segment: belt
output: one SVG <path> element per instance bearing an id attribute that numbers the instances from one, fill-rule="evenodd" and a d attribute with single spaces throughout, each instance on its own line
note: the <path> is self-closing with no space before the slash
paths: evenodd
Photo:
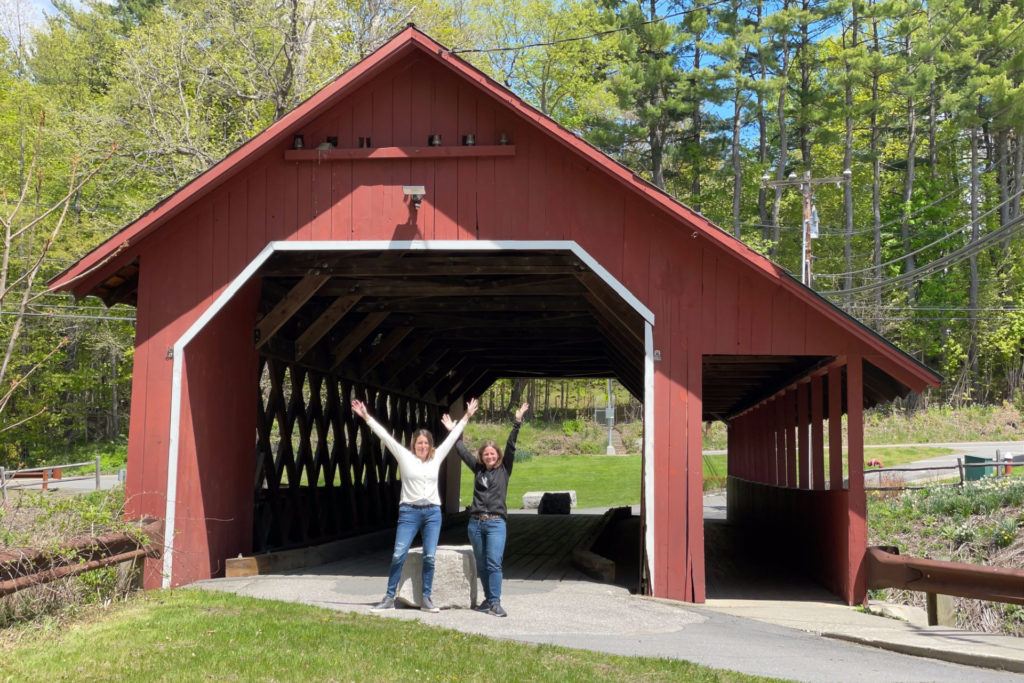
<path id="1" fill-rule="evenodd" d="M 502 515 L 498 514 L 476 513 L 471 516 L 480 521 L 488 521 L 498 519 L 503 519 Z"/>
<path id="2" fill-rule="evenodd" d="M 401 503 L 400 506 L 409 507 L 419 509 L 424 509 L 436 507 L 440 507 L 437 505 L 429 503 L 425 504 Z"/>

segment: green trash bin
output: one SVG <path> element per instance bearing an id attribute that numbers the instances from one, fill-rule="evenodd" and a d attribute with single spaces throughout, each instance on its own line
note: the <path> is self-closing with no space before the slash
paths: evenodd
<path id="1" fill-rule="evenodd" d="M 967 481 L 978 481 L 987 476 L 995 476 L 995 469 L 994 465 L 990 467 L 964 467 L 965 471 L 964 476 Z M 977 465 L 995 462 L 992 458 L 978 456 L 966 455 L 964 461 L 966 465 Z"/>

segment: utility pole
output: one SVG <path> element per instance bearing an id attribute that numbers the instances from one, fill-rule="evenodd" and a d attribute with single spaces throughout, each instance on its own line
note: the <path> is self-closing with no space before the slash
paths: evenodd
<path id="1" fill-rule="evenodd" d="M 801 282 L 810 288 L 812 279 L 812 240 L 818 236 L 817 229 L 817 214 L 814 202 L 814 188 L 819 185 L 834 183 L 837 187 L 844 183 L 850 182 L 851 176 L 851 169 L 845 169 L 842 175 L 817 178 L 812 178 L 810 171 L 806 171 L 802 178 L 798 178 L 795 173 L 790 173 L 786 179 L 772 180 L 767 173 L 762 176 L 762 187 L 775 188 L 797 187 L 801 191 L 803 203 L 802 244 L 801 253 Z"/>

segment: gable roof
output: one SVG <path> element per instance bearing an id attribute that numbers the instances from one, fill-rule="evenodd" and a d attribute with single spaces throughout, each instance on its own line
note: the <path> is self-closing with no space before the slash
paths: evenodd
<path id="1" fill-rule="evenodd" d="M 131 248 L 195 202 L 227 181 L 272 146 L 285 142 L 290 134 L 315 118 L 357 87 L 413 51 L 418 51 L 445 65 L 501 104 L 509 108 L 553 139 L 602 171 L 676 221 L 681 220 L 739 261 L 773 280 L 793 295 L 878 352 L 887 372 L 895 371 L 916 390 L 940 384 L 940 376 L 806 286 L 793 279 L 787 271 L 716 226 L 707 219 L 574 134 L 410 24 L 378 49 L 346 71 L 284 116 L 95 248 L 48 283 L 50 291 L 71 291 L 80 297 L 90 295 L 100 277 L 136 267 L 130 264 Z"/>

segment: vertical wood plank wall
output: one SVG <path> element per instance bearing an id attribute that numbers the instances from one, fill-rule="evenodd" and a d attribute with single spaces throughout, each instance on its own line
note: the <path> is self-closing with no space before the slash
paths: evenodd
<path id="1" fill-rule="evenodd" d="M 302 130 L 308 148 L 330 136 L 338 136 L 340 147 L 355 147 L 358 137 L 371 137 L 373 146 L 424 145 L 428 134 L 440 133 L 445 145 L 459 144 L 462 134 L 475 133 L 479 145 L 495 144 L 504 133 L 516 147 L 515 157 L 329 162 L 285 162 L 283 145 L 250 164 L 161 229 L 128 250 L 141 264 L 129 448 L 128 510 L 135 515 L 164 515 L 171 367 L 166 350 L 269 240 L 514 239 L 575 240 L 655 313 L 654 343 L 662 358 L 655 366 L 655 595 L 686 600 L 704 600 L 701 427 L 701 354 L 845 354 L 848 338 L 834 324 L 642 199 L 637 197 L 510 110 L 422 55 L 412 54 L 360 87 Z M 226 453 L 197 452 L 196 430 L 211 417 L 192 408 L 182 429 L 181 480 L 199 481 L 207 458 L 219 457 L 240 462 L 252 454 L 254 432 L 247 418 L 231 425 L 217 446 Z M 763 440 L 775 451 L 767 465 L 752 451 L 762 479 L 797 485 L 796 394 L 772 401 L 774 415 L 763 416 L 764 425 L 787 421 Z M 249 357 L 255 306 L 219 329 L 218 345 Z M 423 184 L 427 190 L 419 212 L 412 213 L 402 194 L 402 184 Z M 215 375 L 188 375 L 189 398 L 203 391 L 216 392 Z M 240 361 L 233 389 L 248 402 L 256 373 L 246 374 Z M 205 496 L 199 487 L 185 486 L 181 496 Z M 800 479 L 806 482 L 805 447 L 801 444 Z M 235 527 L 252 523 L 240 509 Z M 182 573 L 176 583 L 198 577 Z M 178 526 L 199 523 L 180 517 Z M 249 481 L 249 471 L 232 475 Z"/>
<path id="2" fill-rule="evenodd" d="M 863 462 L 863 359 L 855 353 L 816 370 L 728 422 L 728 515 L 730 522 L 746 527 L 757 535 L 767 533 L 783 551 L 779 555 L 798 559 L 797 571 L 804 570 L 853 605 L 864 600 L 866 588 L 863 562 L 867 539 Z M 845 405 L 848 423 L 845 447 L 841 429 Z M 829 437 L 827 465 L 825 451 L 826 417 Z M 800 451 L 797 472 L 793 471 L 795 450 Z M 771 535 L 783 528 L 787 533 Z"/>

